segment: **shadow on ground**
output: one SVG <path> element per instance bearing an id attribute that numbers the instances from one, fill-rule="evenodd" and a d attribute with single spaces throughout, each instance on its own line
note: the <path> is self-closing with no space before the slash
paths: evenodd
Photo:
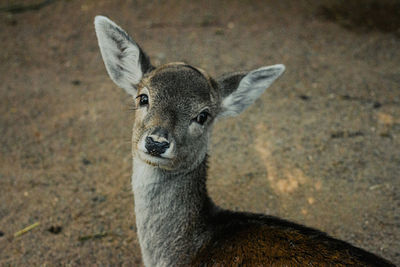
<path id="1" fill-rule="evenodd" d="M 327 20 L 335 22 L 347 29 L 360 32 L 380 31 L 386 33 L 393 33 L 400 36 L 400 1 L 396 0 L 354 0 L 348 1 L 343 0 L 339 1 L 328 1 L 320 6 L 319 13 L 322 17 L 327 19 Z"/>

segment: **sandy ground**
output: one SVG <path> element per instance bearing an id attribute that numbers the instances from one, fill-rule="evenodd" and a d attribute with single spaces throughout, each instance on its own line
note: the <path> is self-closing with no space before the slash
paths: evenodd
<path id="1" fill-rule="evenodd" d="M 332 235 L 380 255 L 400 265 L 400 44 L 399 33 L 342 27 L 340 20 L 324 20 L 320 6 L 329 1 L 255 1 L 131 1 L 59 0 L 39 9 L 20 13 L 0 12 L 0 266 L 109 265 L 141 266 L 141 258 L 136 234 L 133 197 L 130 187 L 131 160 L 129 144 L 133 112 L 129 110 L 132 100 L 108 78 L 98 50 L 92 21 L 96 14 L 107 15 L 131 33 L 157 64 L 183 60 L 207 70 L 214 75 L 279 63 L 287 65 L 287 72 L 252 107 L 239 117 L 222 121 L 215 127 L 211 155 L 208 188 L 215 202 L 227 208 L 272 214 L 323 230 Z M 38 222 L 39 226 L 15 238 L 15 232 Z M 14 3 L 27 4 L 35 1 L 2 1 L 0 8 Z"/>

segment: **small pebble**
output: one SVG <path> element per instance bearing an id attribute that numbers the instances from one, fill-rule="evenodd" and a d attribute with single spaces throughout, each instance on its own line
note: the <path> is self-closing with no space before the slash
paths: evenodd
<path id="1" fill-rule="evenodd" d="M 62 227 L 60 226 L 52 226 L 47 230 L 51 233 L 54 234 L 58 234 L 62 231 Z"/>
<path id="2" fill-rule="evenodd" d="M 82 158 L 82 163 L 85 165 L 90 165 L 91 163 L 91 161 L 85 158 L 83 160 Z"/>
<path id="3" fill-rule="evenodd" d="M 381 107 L 383 105 L 379 102 L 374 102 L 373 107 L 375 109 L 377 109 Z"/>
<path id="4" fill-rule="evenodd" d="M 73 80 L 71 83 L 76 86 L 80 85 L 81 83 L 81 81 L 79 80 Z"/>
<path id="5" fill-rule="evenodd" d="M 299 98 L 305 101 L 306 101 L 310 100 L 310 97 L 306 95 L 299 95 Z"/>

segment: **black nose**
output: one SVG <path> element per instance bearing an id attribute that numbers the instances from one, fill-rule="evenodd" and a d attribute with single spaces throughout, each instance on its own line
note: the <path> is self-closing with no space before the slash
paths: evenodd
<path id="1" fill-rule="evenodd" d="M 160 142 L 154 141 L 152 137 L 148 136 L 145 141 L 145 147 L 150 154 L 154 156 L 158 156 L 165 152 L 169 147 L 171 145 L 167 142 Z"/>

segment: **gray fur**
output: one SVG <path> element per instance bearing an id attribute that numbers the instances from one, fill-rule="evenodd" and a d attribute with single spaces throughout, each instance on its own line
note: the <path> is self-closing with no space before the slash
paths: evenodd
<path id="1" fill-rule="evenodd" d="M 136 221 L 143 259 L 145 266 L 183 266 L 189 264 L 194 254 L 208 241 L 211 234 L 207 228 L 205 211 L 212 205 L 207 196 L 205 181 L 206 165 L 189 172 L 173 173 L 164 171 L 160 169 L 146 164 L 135 156 L 133 167 L 132 184 L 134 192 Z"/>

